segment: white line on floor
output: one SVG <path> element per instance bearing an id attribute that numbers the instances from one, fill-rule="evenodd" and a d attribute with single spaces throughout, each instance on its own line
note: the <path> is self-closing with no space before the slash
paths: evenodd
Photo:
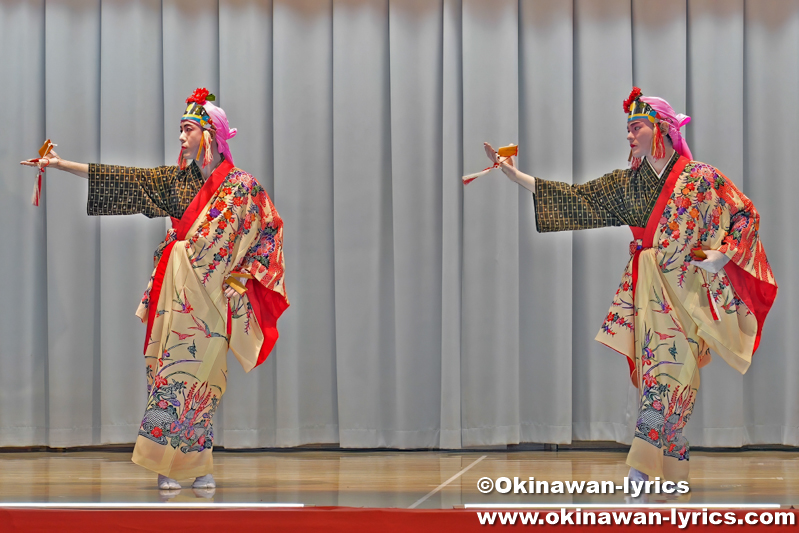
<path id="1" fill-rule="evenodd" d="M 410 506 L 409 509 L 414 509 L 419 505 L 453 481 L 458 478 L 478 463 L 487 457 L 485 454 L 457 473 L 440 485 L 423 497 Z"/>
<path id="2" fill-rule="evenodd" d="M 114 477 L 109 480 L 102 480 L 95 477 L 78 477 L 77 480 L 90 480 L 100 482 L 105 484 L 109 484 L 116 481 L 128 481 L 132 480 L 137 481 L 149 481 L 153 479 L 152 477 Z"/>
<path id="3" fill-rule="evenodd" d="M 713 477 L 698 477 L 700 478 L 691 477 L 690 479 L 691 481 L 698 480 L 706 480 L 727 481 L 750 480 L 784 480 L 784 477 L 727 477 L 723 478 Z"/>

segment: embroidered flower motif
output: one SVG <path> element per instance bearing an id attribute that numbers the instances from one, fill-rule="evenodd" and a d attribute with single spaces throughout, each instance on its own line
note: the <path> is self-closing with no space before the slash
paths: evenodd
<path id="1" fill-rule="evenodd" d="M 662 404 L 659 400 L 655 400 L 652 404 L 652 406 L 655 410 L 659 411 L 662 410 L 663 405 Z"/>
<path id="2" fill-rule="evenodd" d="M 160 438 L 163 434 L 163 432 L 161 428 L 159 427 L 155 427 L 151 432 L 152 435 L 156 438 Z"/>
<path id="3" fill-rule="evenodd" d="M 649 438 L 652 440 L 659 440 L 659 434 L 655 429 L 651 429 L 648 434 Z"/>
<path id="4" fill-rule="evenodd" d="M 154 384 L 155 388 L 159 388 L 163 386 L 167 385 L 167 380 L 163 377 L 159 375 L 154 378 Z"/>

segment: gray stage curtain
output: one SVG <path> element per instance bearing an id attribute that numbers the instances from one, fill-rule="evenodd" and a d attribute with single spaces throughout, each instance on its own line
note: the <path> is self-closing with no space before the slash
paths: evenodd
<path id="1" fill-rule="evenodd" d="M 141 217 L 86 217 L 86 180 L 49 170 L 41 208 L 29 205 L 36 171 L 16 165 L 50 136 L 65 159 L 143 166 L 173 163 L 178 154 L 178 120 L 185 97 L 198 85 L 215 91 L 239 135 L 230 143 L 236 163 L 264 183 L 285 221 L 287 286 L 292 305 L 279 323 L 281 338 L 266 363 L 247 376 L 231 357 L 230 385 L 217 416 L 218 444 L 233 448 L 282 447 L 336 442 L 343 447 L 443 448 L 630 438 L 629 387 L 625 359 L 593 341 L 628 258 L 626 228 L 537 235 L 531 195 L 496 172 L 463 189 L 459 177 L 487 166 L 481 143 L 519 143 L 521 169 L 544 178 L 581 183 L 626 164 L 625 117 L 620 105 L 634 83 L 694 117 L 685 131 L 696 158 L 718 166 L 752 198 L 762 215 L 762 236 L 781 289 L 750 373 L 740 376 L 718 359 L 701 372 L 703 383 L 687 434 L 695 445 L 736 447 L 747 444 L 799 445 L 798 361 L 799 273 L 793 218 L 799 189 L 793 157 L 799 145 L 799 0 L 332 0 L 0 0 L 0 96 L 5 115 L 0 134 L 0 248 L 0 446 L 75 446 L 133 442 L 146 400 L 142 350 L 144 327 L 132 316 L 152 268 L 152 253 L 169 222 Z"/>

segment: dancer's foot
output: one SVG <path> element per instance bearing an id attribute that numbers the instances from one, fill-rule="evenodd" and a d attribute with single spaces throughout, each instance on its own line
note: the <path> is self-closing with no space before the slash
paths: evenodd
<path id="1" fill-rule="evenodd" d="M 649 476 L 646 474 L 636 469 L 631 467 L 628 476 L 629 480 L 638 482 L 645 481 L 649 481 Z"/>
<path id="2" fill-rule="evenodd" d="M 158 477 L 158 485 L 159 489 L 164 490 L 170 490 L 181 489 L 180 484 L 175 480 L 166 476 L 159 474 Z"/>
<path id="3" fill-rule="evenodd" d="M 628 478 L 631 483 L 632 488 L 632 482 L 636 482 L 638 485 L 638 495 L 628 494 L 624 497 L 627 504 L 638 505 L 648 502 L 649 498 L 643 489 L 644 489 L 644 485 L 641 483 L 649 480 L 649 476 L 646 474 L 634 468 L 630 468 L 628 475 Z"/>
<path id="4" fill-rule="evenodd" d="M 192 485 L 193 488 L 202 489 L 208 489 L 215 488 L 215 481 L 211 473 L 203 476 L 197 477 Z"/>

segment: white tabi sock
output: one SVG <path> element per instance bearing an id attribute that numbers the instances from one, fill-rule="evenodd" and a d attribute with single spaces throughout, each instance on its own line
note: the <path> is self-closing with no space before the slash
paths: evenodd
<path id="1" fill-rule="evenodd" d="M 181 489 L 180 484 L 175 480 L 166 476 L 159 474 L 158 477 L 158 485 L 159 489 L 164 490 L 168 490 Z"/>
<path id="2" fill-rule="evenodd" d="M 193 488 L 201 488 L 199 489 L 208 488 L 215 488 L 215 481 L 212 474 L 207 474 L 203 476 L 197 477 L 192 485 Z"/>
<path id="3" fill-rule="evenodd" d="M 629 480 L 638 482 L 645 481 L 649 481 L 649 476 L 646 474 L 636 469 L 631 467 L 628 476 Z"/>

